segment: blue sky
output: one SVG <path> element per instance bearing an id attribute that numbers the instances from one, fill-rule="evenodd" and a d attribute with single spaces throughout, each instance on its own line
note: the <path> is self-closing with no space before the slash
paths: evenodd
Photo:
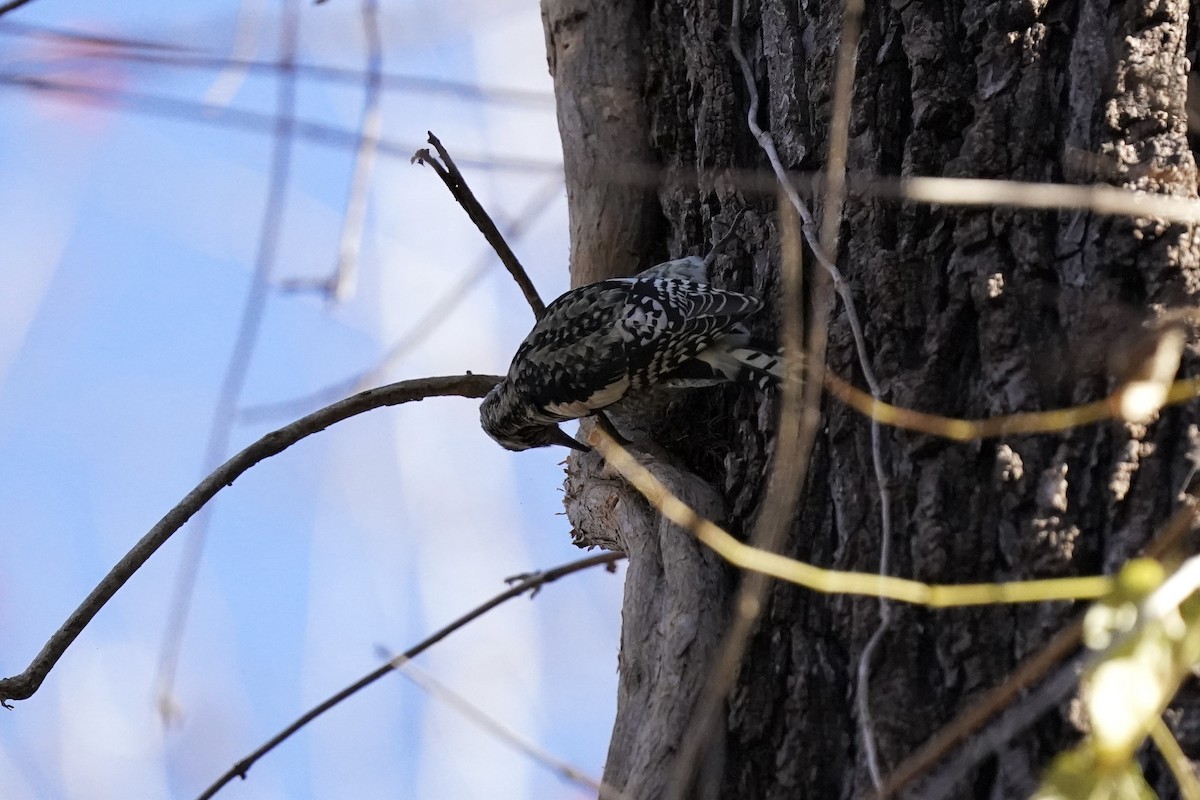
<path id="1" fill-rule="evenodd" d="M 15 674 L 118 558 L 202 477 L 209 427 L 254 266 L 271 146 L 269 134 L 202 122 L 199 110 L 169 118 L 127 106 L 131 92 L 197 102 L 214 97 L 218 72 L 99 58 L 96 49 L 26 31 L 0 38 L 0 201 L 0 275 L 0 544 L 0 673 Z M 154 703 L 159 653 L 184 539 L 170 541 L 96 618 L 33 697 L 0 716 L 0 798 L 189 798 L 312 705 L 379 665 L 381 649 L 398 652 L 504 588 L 504 577 L 580 558 L 561 513 L 561 451 L 507 454 L 478 431 L 476 400 L 445 399 L 382 410 L 340 424 L 252 470 L 216 499 L 175 689 L 181 721 L 165 726 Z M 488 257 L 486 245 L 430 169 L 382 156 L 373 171 L 357 293 L 343 304 L 276 288 L 288 278 L 326 276 L 334 266 L 354 160 L 352 149 L 299 139 L 294 148 L 273 283 L 241 400 L 243 408 L 289 400 L 370 369 L 434 304 Z M 539 745 L 595 775 L 600 773 L 614 709 L 621 578 L 598 570 L 548 586 L 534 601 L 516 600 L 419 658 L 426 671 Z M 220 797 L 571 798 L 589 796 L 510 750 L 397 674 L 372 686 L 265 758 Z M 386 72 L 541 93 L 546 101 L 508 105 L 427 92 L 387 92 L 383 102 L 383 137 L 416 148 L 433 129 L 460 160 L 558 162 L 560 154 L 536 2 L 386 2 L 381 17 Z M 229 55 L 240 19 L 251 20 L 254 59 L 275 59 L 279 6 L 262 2 L 187 5 L 134 2 L 105 7 L 69 0 L 36 0 L 0 21 L 180 44 L 217 58 Z M 533 318 L 512 281 L 495 262 L 434 332 L 395 363 L 380 382 L 433 374 L 502 371 Z M 553 199 L 514 246 L 547 300 L 568 286 L 565 195 L 552 168 L 490 169 L 464 168 L 476 192 L 502 223 L 548 190 Z M 358 3 L 300 6 L 299 61 L 361 70 L 365 59 Z M 298 117 L 355 131 L 363 105 L 361 87 L 302 78 L 297 95 Z M 231 80 L 228 108 L 273 114 L 274 76 L 254 73 Z M 122 95 L 127 103 L 87 104 L 10 84 L 30 76 Z M 294 418 L 280 415 L 235 423 L 230 453 Z"/>

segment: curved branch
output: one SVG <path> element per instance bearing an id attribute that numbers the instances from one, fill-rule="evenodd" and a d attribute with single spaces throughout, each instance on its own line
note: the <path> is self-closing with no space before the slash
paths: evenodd
<path id="1" fill-rule="evenodd" d="M 373 409 L 440 396 L 482 397 L 500 380 L 500 376 L 466 375 L 425 378 L 399 382 L 365 391 L 318 410 L 286 426 L 267 434 L 232 457 L 202 481 L 139 540 L 129 552 L 118 562 L 52 636 L 26 669 L 21 674 L 0 680 L 0 704 L 10 708 L 8 701 L 26 699 L 34 694 L 64 652 L 111 597 L 155 552 L 201 508 L 219 492 L 257 463 L 278 454 L 295 443 L 336 423 Z"/>
<path id="2" fill-rule="evenodd" d="M 3 15 L 24 5 L 31 0 L 10 0 L 10 2 L 3 3 L 0 7 L 0 15 Z"/>

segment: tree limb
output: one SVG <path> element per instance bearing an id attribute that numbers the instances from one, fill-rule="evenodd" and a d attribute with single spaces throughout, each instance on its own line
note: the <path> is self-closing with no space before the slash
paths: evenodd
<path id="1" fill-rule="evenodd" d="M 228 486 L 255 464 L 281 452 L 302 439 L 346 419 L 373 409 L 441 396 L 483 397 L 501 378 L 497 376 L 469 374 L 408 380 L 365 391 L 323 408 L 264 436 L 232 457 L 203 480 L 140 539 L 110 571 L 50 638 L 28 667 L 21 674 L 0 680 L 0 704 L 11 708 L 8 701 L 26 699 L 34 694 L 64 652 L 111 597 L 150 557 L 165 542 L 224 487 Z"/>

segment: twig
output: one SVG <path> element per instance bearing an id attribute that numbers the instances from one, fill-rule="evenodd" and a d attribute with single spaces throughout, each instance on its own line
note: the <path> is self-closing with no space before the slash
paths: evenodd
<path id="1" fill-rule="evenodd" d="M 1084 656 L 1080 655 L 1066 661 L 1051 675 L 1022 696 L 1013 696 L 988 727 L 965 744 L 948 764 L 921 787 L 920 797 L 924 800 L 940 800 L 956 797 L 962 781 L 970 771 L 1032 725 L 1048 711 L 1063 702 L 1077 685 L 1084 660 Z"/>
<path id="2" fill-rule="evenodd" d="M 103 35 L 93 31 L 36 25 L 12 20 L 0 21 L 0 35 L 15 36 L 35 36 L 81 43 L 95 47 L 107 47 L 128 52 L 132 48 L 155 51 L 183 53 L 197 51 L 194 47 L 151 40 Z M 212 57 L 215 62 L 226 63 L 223 59 Z M 88 55 L 97 55 L 95 50 Z"/>
<path id="3" fill-rule="evenodd" d="M 875 800 L 885 800 L 894 796 L 918 777 L 926 773 L 952 750 L 1012 703 L 1021 693 L 1041 680 L 1060 662 L 1079 646 L 1082 636 L 1082 616 L 1061 631 L 1048 643 L 1019 666 L 1006 680 L 944 726 L 916 751 L 895 768 L 878 790 Z M 1192 529 L 1200 512 L 1193 497 L 1177 510 L 1143 551 L 1147 557 L 1160 558 L 1172 552 Z"/>
<path id="4" fill-rule="evenodd" d="M 0 5 L 0 16 L 1 16 L 22 6 L 31 1 L 29 0 L 9 0 L 11 1 Z"/>
<path id="5" fill-rule="evenodd" d="M 198 800 L 207 800 L 235 777 L 245 778 L 246 773 L 257 761 L 308 723 L 345 699 L 391 672 L 404 661 L 415 657 L 454 632 L 500 605 L 526 592 L 533 591 L 564 576 L 598 565 L 612 565 L 625 557 L 619 553 L 606 553 L 576 561 L 524 577 L 521 582 L 501 593 L 434 633 L 387 664 L 372 672 L 311 709 L 259 748 L 236 764 L 198 796 Z"/>
<path id="6" fill-rule="evenodd" d="M 841 299 L 854 340 L 860 368 L 873 396 L 879 397 L 882 393 L 871 364 L 853 296 L 836 265 L 840 239 L 839 233 L 845 194 L 849 128 L 863 0 L 845 0 L 837 50 L 826 171 L 824 214 L 819 242 L 814 240 L 812 221 L 806 218 L 805 235 L 817 258 L 833 281 L 833 287 Z M 856 672 L 856 702 L 867 765 L 874 785 L 879 788 L 883 776 L 876 747 L 870 705 L 869 681 L 872 658 L 891 623 L 891 606 L 882 598 L 878 603 L 879 622 L 860 654 Z M 889 574 L 892 532 L 891 503 L 883 455 L 882 430 L 878 420 L 872 418 L 870 427 L 872 464 L 880 505 L 880 550 L 878 571 L 881 576 Z M 750 127 L 773 167 L 776 177 L 802 217 L 807 210 L 788 179 L 770 134 L 758 127 L 755 112 L 747 115 Z M 757 92 L 748 63 L 740 49 L 740 42 L 731 35 L 748 89 L 757 101 Z M 739 21 L 735 2 L 735 24 Z"/>
<path id="7" fill-rule="evenodd" d="M 418 150 L 412 157 L 412 161 L 432 167 L 495 251 L 520 288 L 538 320 L 544 315 L 546 307 L 528 275 L 486 211 L 473 194 L 447 150 L 432 132 L 428 132 L 428 140 L 438 152 L 441 162 L 434 158 L 427 149 Z"/>
<path id="8" fill-rule="evenodd" d="M 258 73 L 279 71 L 279 64 L 274 61 L 254 59 L 243 55 L 219 55 L 195 47 L 165 42 L 98 35 L 90 31 L 42 26 L 12 21 L 0 22 L 0 35 L 35 36 L 109 48 L 105 50 L 89 50 L 85 56 L 64 60 L 56 58 L 56 63 L 70 65 L 95 59 L 108 59 L 153 64 L 183 69 L 225 70 L 229 68 Z M 554 96 L 546 92 L 493 86 L 406 74 L 381 72 L 381 86 L 386 91 L 447 95 L 475 104 L 482 103 L 504 105 L 532 110 L 554 110 Z M 293 66 L 297 76 L 328 82 L 361 85 L 364 78 L 363 70 L 299 62 Z M 243 33 L 240 13 L 234 53 L 242 53 Z M 215 104 L 221 100 L 209 97 Z"/>
<path id="9" fill-rule="evenodd" d="M 270 286 L 270 279 L 281 233 L 293 143 L 292 133 L 296 94 L 295 74 L 288 68 L 295 56 L 298 16 L 295 1 L 283 5 L 279 46 L 280 73 L 276 95 L 276 117 L 266 198 L 262 214 L 254 271 L 245 299 L 237 334 L 221 385 L 210 426 L 202 473 L 210 473 L 226 458 L 241 397 L 260 330 Z M 211 517 L 211 506 L 197 517 L 181 559 L 164 630 L 158 667 L 157 691 L 162 717 L 172 719 L 174 706 L 172 699 L 174 679 Z"/>
<path id="10" fill-rule="evenodd" d="M 846 173 L 846 187 L 852 197 L 898 200 L 934 205 L 1026 208 L 1036 210 L 1080 210 L 1104 216 L 1150 217 L 1173 222 L 1200 223 L 1200 200 L 1102 184 L 1083 185 L 994 179 L 917 176 L 904 178 L 883 176 L 865 171 Z M 605 178 L 614 185 L 680 189 L 705 189 L 697 178 L 651 164 L 628 163 L 612 164 Z M 781 184 L 778 174 L 752 169 L 725 169 L 718 173 L 722 182 L 745 193 L 762 196 L 775 196 Z M 802 189 L 806 196 L 816 196 L 824 189 L 825 173 L 784 171 L 790 202 Z M 816 241 L 810 214 L 805 223 L 806 241 Z"/>
<path id="11" fill-rule="evenodd" d="M 422 315 L 409 326 L 408 330 L 394 341 L 384 356 L 370 368 L 301 396 L 240 409 L 240 419 L 245 422 L 292 417 L 306 413 L 312 408 L 327 404 L 385 379 L 389 371 L 396 367 L 406 355 L 439 329 L 494 265 L 497 255 L 490 249 L 441 296 L 432 302 Z M 562 180 L 555 178 L 546 182 L 511 222 L 505 225 L 505 236 L 518 240 L 561 193 Z"/>
<path id="12" fill-rule="evenodd" d="M 933 204 L 968 206 L 1014 207 L 1047 210 L 1061 209 L 1090 211 L 1098 215 L 1115 216 L 1155 217 L 1176 222 L 1200 223 L 1200 202 L 1194 199 L 1123 188 L 1103 184 L 1081 185 L 1024 182 L 974 178 L 970 179 L 920 176 L 898 181 L 898 196 L 904 199 Z"/>
<path id="13" fill-rule="evenodd" d="M 490 715 L 477 705 L 440 682 L 430 673 L 420 668 L 409 658 L 398 656 L 393 658 L 391 666 L 431 696 L 457 711 L 486 732 L 490 736 L 523 754 L 536 763 L 555 773 L 562 779 L 598 793 L 602 797 L 614 797 L 620 795 L 598 779 L 549 752 L 520 734 L 502 721 Z"/>
<path id="14" fill-rule="evenodd" d="M 920 176 L 901 178 L 862 172 L 846 174 L 846 185 L 852 197 L 899 200 L 932 205 L 1005 207 L 1049 211 L 1059 210 L 1086 211 L 1103 216 L 1151 217 L 1172 222 L 1200 223 L 1200 200 L 1102 184 L 1082 185 L 993 179 Z M 696 179 L 649 164 L 614 164 L 608 179 L 612 184 L 679 188 L 703 188 Z M 775 195 L 781 183 L 778 177 L 750 169 L 727 169 L 719 173 L 722 181 L 743 192 L 762 196 Z M 824 175 L 810 172 L 785 172 L 788 187 L 798 196 L 803 189 L 806 196 L 814 196 L 822 190 Z M 811 216 L 805 230 L 806 240 L 810 237 Z"/>
<path id="15" fill-rule="evenodd" d="M 826 568 L 751 546 L 699 514 L 685 502 L 672 494 L 663 482 L 599 426 L 595 426 L 588 438 L 589 445 L 594 443 L 611 466 L 643 495 L 667 519 L 694 534 L 701 542 L 735 567 L 764 574 L 821 593 L 872 597 L 941 609 L 958 608 L 968 606 L 1100 599 L 1114 591 L 1115 579 L 1102 575 L 1009 581 L 1000 583 L 934 584 L 891 576 Z"/>
<path id="16" fill-rule="evenodd" d="M 1179 787 L 1182 800 L 1200 800 L 1200 782 L 1193 771 L 1191 763 L 1165 721 L 1160 716 L 1150 730 L 1150 736 L 1172 773 Z"/>
<path id="17" fill-rule="evenodd" d="M 1108 660 L 1127 658 L 1151 625 L 1162 629 L 1164 619 L 1169 616 L 1173 622 L 1182 625 L 1178 607 L 1200 588 L 1200 556 L 1191 556 L 1139 602 L 1133 625 L 1115 632 L 1103 649 L 1077 656 L 1017 704 L 1004 710 L 1003 715 L 955 754 L 954 759 L 921 788 L 922 800 L 940 800 L 951 797 L 968 773 L 1053 707 L 1064 701 L 1078 682 L 1081 672 L 1097 677 L 1099 666 Z M 1180 654 L 1172 643 L 1159 655 L 1160 633 L 1150 636 L 1155 643 L 1151 648 L 1170 665 L 1157 663 L 1153 669 L 1154 679 L 1146 678 L 1148 697 L 1140 696 L 1128 713 L 1136 718 L 1147 713 L 1144 703 L 1159 708 L 1143 722 L 1156 722 L 1159 727 L 1153 741 L 1169 750 L 1174 741 L 1162 722 L 1160 714 L 1188 672 L 1186 664 L 1177 660 Z M 1099 749 L 1101 721 L 1093 717 L 1093 744 L 1083 747 Z M 1148 732 L 1138 724 L 1139 735 L 1129 743 L 1128 757 Z M 1121 692 L 1126 688 L 1123 677 L 1107 687 L 1107 691 Z M 1093 684 L 1085 693 L 1098 693 L 1106 691 Z M 1085 706 L 1094 714 L 1095 708 L 1085 700 Z M 1170 741 L 1159 741 L 1164 731 Z M 1111 699 L 1119 705 L 1128 701 Z M 1182 774 L 1176 773 L 1182 787 Z M 1162 755 L 1171 758 L 1165 749 Z M 1172 771 L 1179 765 L 1173 762 Z"/>
<path id="18" fill-rule="evenodd" d="M 940 760 L 1005 709 L 1025 691 L 1039 682 L 1057 665 L 1079 646 L 1082 634 L 1082 617 L 1080 617 L 1024 662 L 1001 684 L 991 690 L 982 698 L 941 729 L 914 753 L 910 755 L 890 773 L 877 789 L 875 800 L 884 800 L 894 795 L 918 777 L 926 773 Z"/>
<path id="19" fill-rule="evenodd" d="M 842 22 L 837 46 L 831 115 L 828 127 L 829 142 L 826 157 L 825 182 L 825 199 L 820 238 L 820 243 L 830 262 L 836 263 L 839 249 L 841 219 L 846 193 L 846 170 L 850 121 L 857 56 L 857 42 L 860 35 L 864 0 L 844 0 Z"/>
<path id="20" fill-rule="evenodd" d="M 850 120 L 863 4 L 863 0 L 845 0 L 837 54 L 826 170 L 826 196 L 820 241 L 830 263 L 837 262 L 840 238 L 839 234 L 846 189 L 846 169 Z M 881 599 L 878 604 L 879 622 L 860 654 L 856 672 L 855 697 L 867 765 L 874 787 L 882 785 L 883 775 L 877 750 L 870 701 L 870 674 L 872 657 L 891 624 L 893 611 L 888 601 Z M 887 473 L 883 458 L 881 424 L 873 417 L 870 425 L 872 464 L 880 502 L 880 550 L 878 571 L 881 576 L 889 573 L 892 531 L 890 495 L 887 488 Z M 855 339 L 861 369 L 873 395 L 879 397 L 881 392 L 866 354 L 864 339 L 850 292 L 844 284 L 839 284 L 837 273 L 830 272 L 844 305 Z"/>
<path id="21" fill-rule="evenodd" d="M 8 701 L 26 699 L 34 694 L 61 656 L 103 606 L 163 543 L 214 496 L 257 463 L 278 454 L 302 439 L 341 421 L 374 409 L 439 396 L 483 397 L 502 377 L 468 374 L 403 381 L 363 392 L 321 409 L 264 436 L 235 455 L 203 480 L 140 539 L 128 553 L 118 562 L 52 636 L 26 669 L 20 674 L 0 680 L 0 704 L 8 705 Z"/>
<path id="22" fill-rule="evenodd" d="M 46 93 L 46 97 L 67 102 L 94 103 L 105 107 L 120 106 L 123 110 L 228 129 L 271 132 L 277 122 L 273 115 L 255 111 L 179 99 L 165 95 L 101 88 L 80 83 L 26 75 L 0 74 L 0 86 L 10 86 Z M 459 158 L 459 162 L 474 169 L 536 174 L 562 174 L 562 163 L 535 159 L 513 157 Z M 357 146 L 358 136 L 355 131 L 308 120 L 296 119 L 293 131 L 296 138 L 315 143 L 352 150 Z M 381 156 L 412 159 L 413 145 L 389 140 L 380 140 L 378 147 Z"/>
<path id="23" fill-rule="evenodd" d="M 785 378 L 781 391 L 779 431 L 762 509 L 749 540 L 754 547 L 777 552 L 783 543 L 807 475 L 808 458 L 820 424 L 821 380 L 801 381 L 804 369 L 801 309 L 802 299 L 803 253 L 797 230 L 799 222 L 791 205 L 779 203 L 779 225 L 781 238 L 782 312 L 781 344 L 785 362 Z M 732 686 L 747 645 L 759 619 L 770 579 L 759 573 L 747 573 L 732 606 L 734 614 L 696 706 L 693 718 L 680 747 L 668 798 L 678 800 L 693 795 L 693 781 L 699 778 L 699 765 L 719 719 L 719 713 Z M 818 314 L 812 322 L 810 337 L 814 349 L 808 358 L 813 369 L 823 370 L 828 304 L 817 304 Z"/>
<path id="24" fill-rule="evenodd" d="M 417 150 L 411 161 L 431 166 L 486 239 L 518 285 L 538 320 L 545 316 L 546 308 L 530 278 L 485 209 L 473 194 L 451 156 L 433 132 L 428 132 L 428 140 L 438 152 L 441 162 L 434 158 L 427 149 Z M 598 410 L 591 414 L 617 438 L 622 439 L 603 410 Z"/>
<path id="25" fill-rule="evenodd" d="M 1121 404 L 1131 383 L 1121 385 L 1109 396 L 1083 404 L 1041 411 L 1018 412 L 979 419 L 953 418 L 888 404 L 856 388 L 834 373 L 826 370 L 823 381 L 830 394 L 862 414 L 882 424 L 962 442 L 1008 435 L 1024 435 L 1036 433 L 1060 433 L 1105 420 L 1125 420 Z M 1200 397 L 1200 377 L 1176 380 L 1167 385 L 1161 399 L 1162 406 L 1183 404 Z"/>
<path id="26" fill-rule="evenodd" d="M 798 195 L 781 163 L 772 138 L 757 122 L 759 97 L 752 69 L 741 48 L 741 2 L 734 0 L 729 36 L 730 49 L 740 68 L 749 97 L 746 124 L 772 165 L 778 186 L 802 221 L 801 229 L 812 252 L 831 280 L 833 288 L 841 298 L 854 339 L 860 368 L 873 393 L 879 395 L 879 387 L 871 367 L 862 330 L 852 295 L 839 270 L 816 236 L 814 219 Z M 689 734 L 677 763 L 674 793 L 687 793 L 687 783 L 702 752 L 715 709 L 728 693 L 757 618 L 761 611 L 768 581 L 760 577 L 747 577 L 737 606 L 739 610 L 733 621 L 706 693 L 704 705 L 697 714 L 697 725 Z M 881 505 L 881 575 L 886 574 L 887 550 L 891 528 L 890 502 L 886 489 L 887 476 L 883 464 L 880 429 L 878 423 L 872 419 L 872 450 L 874 471 Z M 779 532 L 777 518 L 772 520 L 770 527 L 756 528 L 756 536 L 773 537 Z M 819 355 L 823 368 L 824 356 L 824 324 L 820 329 Z M 834 121 L 844 125 L 848 119 L 847 111 L 836 114 Z M 844 155 L 841 165 L 831 165 L 832 174 L 844 169 Z M 841 198 L 835 195 L 831 204 L 840 208 Z M 841 82 L 852 82 L 852 73 Z M 764 517 L 768 510 L 764 503 Z M 836 254 L 836 236 L 833 245 Z"/>
<path id="27" fill-rule="evenodd" d="M 367 70 L 364 82 L 364 105 L 362 115 L 359 146 L 356 155 L 354 171 L 339 244 L 339 255 L 332 283 L 331 299 L 335 302 L 343 302 L 353 296 L 357 283 L 358 266 L 365 226 L 368 192 L 382 130 L 381 91 L 382 47 L 378 21 L 378 0 L 363 0 L 362 9 L 363 28 L 367 46 Z"/>
<path id="28" fill-rule="evenodd" d="M 244 83 L 249 71 L 243 64 L 256 54 L 259 26 L 264 17 L 264 0 L 240 0 L 231 51 L 228 57 L 221 60 L 218 73 L 203 96 L 204 102 L 225 106 L 229 104 Z M 138 53 L 129 51 L 128 47 L 117 47 L 96 53 L 101 57 L 130 61 L 137 60 Z M 152 57 L 164 57 L 158 53 L 146 53 Z M 295 74 L 295 65 L 291 64 L 291 71 Z M 70 41 L 72 37 L 63 37 Z M 275 64 L 277 70 L 281 67 Z"/>
<path id="29" fill-rule="evenodd" d="M 738 227 L 747 211 L 746 207 L 740 207 L 729 224 L 728 230 L 715 241 L 710 250 L 702 259 L 705 269 L 711 268 L 728 243 L 738 236 Z"/>
<path id="30" fill-rule="evenodd" d="M 380 72 L 380 86 L 383 91 L 427 95 L 439 95 L 453 97 L 474 105 L 483 104 L 505 106 L 535 111 L 553 111 L 554 97 L 549 93 L 493 86 L 482 86 L 471 83 L 397 73 Z M 278 68 L 274 62 L 244 58 L 227 59 L 199 54 L 164 55 L 155 53 L 104 51 L 86 54 L 89 59 L 111 59 L 145 63 L 185 69 L 211 69 L 229 66 L 256 73 L 273 72 Z M 295 68 L 298 76 L 333 83 L 360 85 L 365 77 L 362 70 L 318 64 L 298 63 Z"/>
<path id="31" fill-rule="evenodd" d="M 804 222 L 802 229 L 811 249 L 832 280 L 834 289 L 841 299 L 854 340 L 860 369 L 874 397 L 881 396 L 881 390 L 871 365 L 861 324 L 851 291 L 836 264 L 837 247 L 841 205 L 844 195 L 846 139 L 855 60 L 853 50 L 856 46 L 861 8 L 861 0 L 846 0 L 835 80 L 834 113 L 830 123 L 831 146 L 826 185 L 831 194 L 826 205 L 825 229 L 819 242 L 815 233 L 815 222 L 787 176 L 770 133 L 762 129 L 757 122 L 758 94 L 752 71 L 740 45 L 740 2 L 735 0 L 730 37 L 731 48 L 741 70 L 752 101 L 747 116 L 748 126 L 771 164 L 780 185 Z M 878 786 L 881 778 L 871 725 L 869 702 L 869 680 L 870 658 L 890 623 L 890 608 L 882 599 L 879 604 L 880 623 L 861 652 L 858 669 L 856 697 L 867 759 L 873 782 Z M 880 503 L 880 575 L 886 575 L 890 567 L 891 507 L 882 452 L 882 433 L 878 421 L 871 419 L 872 464 Z"/>

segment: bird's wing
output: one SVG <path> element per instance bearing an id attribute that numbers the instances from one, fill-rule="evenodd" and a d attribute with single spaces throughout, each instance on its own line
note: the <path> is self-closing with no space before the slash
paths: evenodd
<path id="1" fill-rule="evenodd" d="M 536 408 L 563 419 L 582 417 L 619 399 L 629 386 L 626 353 L 618 330 L 619 316 L 624 308 L 629 288 L 626 280 L 605 281 L 568 292 L 552 303 L 518 350 L 508 376 Z"/>
<path id="2" fill-rule="evenodd" d="M 630 281 L 626 306 L 619 321 L 625 345 L 627 367 L 634 388 L 651 385 L 710 345 L 714 339 L 736 329 L 741 321 L 761 307 L 761 301 L 751 296 L 685 280 L 655 278 Z"/>

